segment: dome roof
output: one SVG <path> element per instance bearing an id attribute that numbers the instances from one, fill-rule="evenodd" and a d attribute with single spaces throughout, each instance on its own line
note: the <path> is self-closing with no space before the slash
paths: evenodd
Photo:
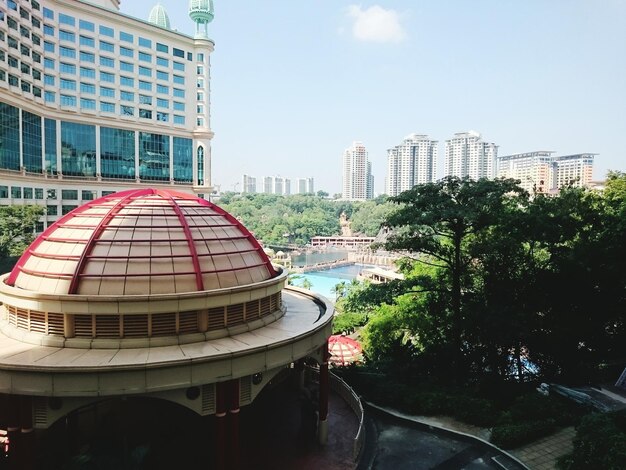
<path id="1" fill-rule="evenodd" d="M 148 22 L 167 29 L 171 29 L 170 24 L 169 16 L 164 8 L 161 4 L 157 4 L 157 5 L 153 7 L 150 13 L 149 17 Z"/>
<path id="2" fill-rule="evenodd" d="M 214 13 L 213 0 L 190 0 L 189 5 L 189 16 L 195 21 L 199 20 L 209 22 L 213 21 Z"/>
<path id="3" fill-rule="evenodd" d="M 212 203 L 194 196 L 172 191 L 149 189 L 137 189 L 112 194 L 90 202 L 72 211 L 53 224 L 30 245 L 6 280 L 8 285 L 30 291 L 49 294 L 105 295 L 110 296 L 195 292 L 249 285 L 272 278 L 276 273 L 263 249 L 249 231 L 231 215 Z"/>

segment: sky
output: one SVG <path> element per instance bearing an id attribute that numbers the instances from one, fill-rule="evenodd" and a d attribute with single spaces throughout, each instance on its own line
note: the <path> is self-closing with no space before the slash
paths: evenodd
<path id="1" fill-rule="evenodd" d="M 458 132 L 473 130 L 480 132 L 484 140 L 499 145 L 499 155 L 548 149 L 562 155 L 589 152 L 596 153 L 594 179 L 604 178 L 608 170 L 626 171 L 626 0 L 401 0 L 358 3 L 341 0 L 214 0 L 215 18 L 208 33 L 217 46 L 211 56 L 212 156 L 212 181 L 223 190 L 240 190 L 242 174 L 257 176 L 314 177 L 316 190 L 341 193 L 341 156 L 354 140 L 366 145 L 375 178 L 375 193 L 383 193 L 388 149 L 399 144 L 410 133 L 426 134 L 439 142 L 438 177 L 443 177 L 444 142 Z M 194 24 L 187 16 L 187 0 L 159 0 L 167 11 L 173 28 L 192 36 Z M 121 12 L 146 20 L 157 0 L 121 0 Z"/>

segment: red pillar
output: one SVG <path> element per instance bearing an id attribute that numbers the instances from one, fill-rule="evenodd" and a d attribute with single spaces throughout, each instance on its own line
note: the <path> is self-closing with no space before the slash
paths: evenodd
<path id="1" fill-rule="evenodd" d="M 230 428 L 230 453 L 229 457 L 231 470 L 238 470 L 240 467 L 239 431 L 240 396 L 240 386 L 239 379 L 234 379 L 229 382 L 230 394 L 229 412 Z"/>
<path id="2" fill-rule="evenodd" d="M 216 438 L 215 442 L 216 462 L 216 470 L 225 470 L 226 456 L 226 391 L 227 387 L 225 382 L 219 382 L 215 384 L 216 390 L 216 411 L 215 415 L 216 425 Z"/>
<path id="3" fill-rule="evenodd" d="M 319 443 L 323 445 L 327 444 L 328 432 L 328 424 L 327 420 L 328 416 L 329 392 L 329 371 L 328 364 L 329 358 L 328 341 L 326 341 L 322 347 L 322 363 L 320 364 L 319 377 L 319 412 L 318 435 Z"/>

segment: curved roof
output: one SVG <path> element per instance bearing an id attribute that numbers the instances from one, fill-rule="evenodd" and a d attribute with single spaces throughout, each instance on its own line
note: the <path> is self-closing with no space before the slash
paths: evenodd
<path id="1" fill-rule="evenodd" d="M 171 29 L 169 17 L 166 11 L 163 6 L 159 3 L 153 7 L 149 15 L 148 22 L 167 29 Z"/>
<path id="2" fill-rule="evenodd" d="M 212 203 L 194 196 L 172 191 L 149 189 L 138 189 L 115 193 L 87 203 L 64 216 L 52 225 L 32 243 L 19 260 L 6 281 L 8 285 L 31 291 L 49 294 L 122 295 L 162 294 L 192 292 L 242 286 L 273 278 L 276 274 L 264 250 L 246 228 L 231 215 Z"/>
<path id="3" fill-rule="evenodd" d="M 189 14 L 193 21 L 199 20 L 209 22 L 213 20 L 214 15 L 213 0 L 190 0 L 189 5 Z"/>

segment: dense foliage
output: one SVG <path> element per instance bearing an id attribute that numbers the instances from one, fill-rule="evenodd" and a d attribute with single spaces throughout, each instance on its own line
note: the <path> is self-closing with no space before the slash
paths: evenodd
<path id="1" fill-rule="evenodd" d="M 594 380 L 594 373 L 602 362 L 623 361 L 626 356 L 626 270 L 626 174 L 611 173 L 604 194 L 576 188 L 566 188 L 556 197 L 538 196 L 532 198 L 511 180 L 473 180 L 450 177 L 435 183 L 418 186 L 390 200 L 398 207 L 384 222 L 392 231 L 386 248 L 408 254 L 403 266 L 407 279 L 350 293 L 344 301 L 344 311 L 367 313 L 369 319 L 363 333 L 367 358 L 389 371 L 411 364 L 423 375 L 462 383 L 490 376 L 522 380 L 539 369 L 544 377 L 575 381 Z"/>
<path id="2" fill-rule="evenodd" d="M 18 258 L 35 237 L 35 229 L 36 225 L 43 213 L 44 209 L 40 206 L 18 205 L 12 206 L 0 206 L 0 273 L 4 273 L 11 270 Z"/>

